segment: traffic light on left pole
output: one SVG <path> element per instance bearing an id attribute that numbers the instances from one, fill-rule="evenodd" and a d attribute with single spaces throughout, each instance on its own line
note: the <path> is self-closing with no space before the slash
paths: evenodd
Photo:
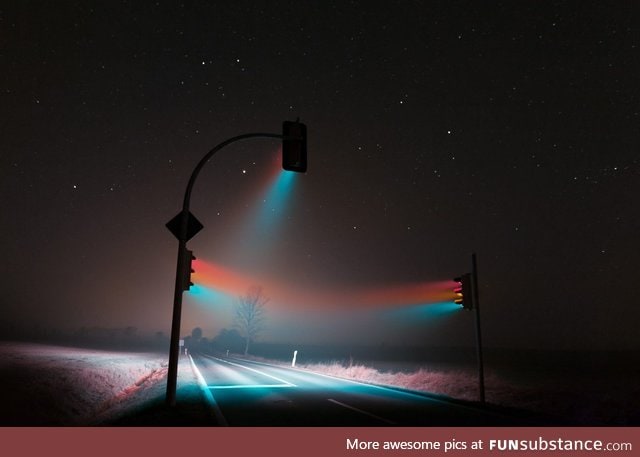
<path id="1" fill-rule="evenodd" d="M 467 273 L 459 277 L 453 279 L 457 284 L 453 291 L 455 296 L 454 301 L 456 304 L 460 305 L 465 309 L 469 310 L 473 309 L 473 302 L 471 282 L 471 273 Z"/>
<path id="2" fill-rule="evenodd" d="M 195 272 L 192 265 L 192 261 L 196 259 L 191 250 L 185 249 L 184 248 L 184 252 L 182 262 L 181 282 L 183 291 L 188 291 L 193 284 L 191 281 L 191 274 Z"/>

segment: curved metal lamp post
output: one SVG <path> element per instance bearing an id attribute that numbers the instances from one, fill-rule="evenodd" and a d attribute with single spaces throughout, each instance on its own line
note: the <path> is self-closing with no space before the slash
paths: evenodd
<path id="1" fill-rule="evenodd" d="M 196 166 L 191 175 L 184 196 L 182 211 L 166 225 L 179 241 L 178 249 L 171 334 L 166 396 L 166 403 L 170 406 L 176 406 L 177 371 L 180 352 L 180 335 L 182 300 L 182 295 L 184 291 L 189 289 L 189 280 L 192 255 L 185 243 L 204 227 L 189 211 L 191 194 L 196 179 L 201 170 L 214 154 L 226 146 L 240 140 L 252 138 L 278 138 L 283 140 L 283 169 L 300 172 L 306 172 L 306 126 L 298 122 L 284 121 L 282 134 L 268 133 L 251 133 L 235 136 L 217 145 L 204 156 Z"/>

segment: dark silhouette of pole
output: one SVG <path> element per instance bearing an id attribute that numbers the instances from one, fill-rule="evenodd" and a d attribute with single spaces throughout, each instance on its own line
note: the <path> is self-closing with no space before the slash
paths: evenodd
<path id="1" fill-rule="evenodd" d="M 283 134 L 263 133 L 250 133 L 233 137 L 217 145 L 204 156 L 196 166 L 191 175 L 185 192 L 177 237 L 179 242 L 177 260 L 173 310 L 170 345 L 166 397 L 166 403 L 170 406 L 176 406 L 177 373 L 180 350 L 179 344 L 180 338 L 181 315 L 182 305 L 183 283 L 182 274 L 185 267 L 184 262 L 187 248 L 189 220 L 189 210 L 191 194 L 195 181 L 201 170 L 213 155 L 224 147 L 234 142 L 245 139 L 261 137 L 283 139 Z"/>
<path id="2" fill-rule="evenodd" d="M 484 367 L 483 362 L 482 340 L 481 331 L 479 301 L 479 291 L 478 284 L 477 265 L 476 254 L 472 253 L 472 276 L 473 300 L 475 311 L 476 333 L 477 358 L 478 364 L 478 378 L 480 402 L 485 403 Z"/>

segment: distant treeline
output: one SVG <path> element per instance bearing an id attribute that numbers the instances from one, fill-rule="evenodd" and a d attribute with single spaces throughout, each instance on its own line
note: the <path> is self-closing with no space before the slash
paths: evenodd
<path id="1" fill-rule="evenodd" d="M 137 327 L 131 326 L 110 328 L 97 326 L 83 327 L 73 330 L 65 331 L 40 325 L 24 326 L 15 326 L 3 325 L 1 336 L 3 340 L 47 343 L 74 346 L 118 349 L 125 350 L 129 349 L 136 350 L 168 351 L 170 337 L 161 331 L 146 333 L 139 332 Z"/>

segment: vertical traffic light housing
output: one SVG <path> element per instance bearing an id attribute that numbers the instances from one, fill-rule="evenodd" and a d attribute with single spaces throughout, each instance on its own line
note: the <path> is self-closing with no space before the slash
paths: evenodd
<path id="1" fill-rule="evenodd" d="M 191 281 L 191 274 L 196 272 L 195 271 L 192 266 L 192 261 L 196 259 L 191 250 L 185 249 L 184 254 L 182 261 L 181 283 L 183 291 L 188 291 L 193 284 Z"/>
<path id="2" fill-rule="evenodd" d="M 472 287 L 471 284 L 471 273 L 467 273 L 459 277 L 453 279 L 458 283 L 453 291 L 455 295 L 454 302 L 459 305 L 463 306 L 463 308 L 469 310 L 473 309 Z"/>
<path id="3" fill-rule="evenodd" d="M 307 169 L 307 138 L 306 125 L 296 121 L 285 121 L 283 123 L 282 164 L 284 170 L 304 173 Z"/>

